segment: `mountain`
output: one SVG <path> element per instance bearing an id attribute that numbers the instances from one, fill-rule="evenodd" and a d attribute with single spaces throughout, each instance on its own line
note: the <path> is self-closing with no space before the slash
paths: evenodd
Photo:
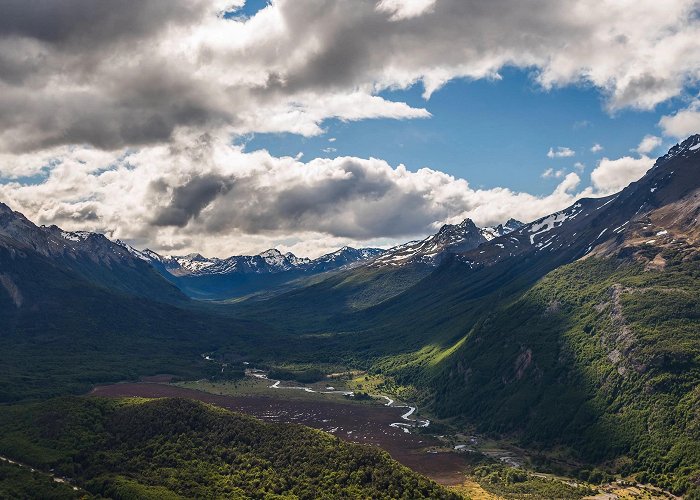
<path id="1" fill-rule="evenodd" d="M 346 246 L 334 252 L 323 255 L 316 259 L 300 258 L 289 252 L 284 254 L 276 249 L 270 249 L 257 255 L 249 256 L 233 256 L 225 259 L 213 258 L 207 258 L 197 253 L 181 256 L 162 256 L 150 250 L 138 251 L 121 242 L 118 242 L 136 256 L 152 264 L 159 264 L 172 276 L 202 276 L 219 274 L 224 275 L 237 273 L 242 274 L 271 274 L 297 270 L 312 273 L 328 271 L 371 259 L 381 254 L 384 250 L 372 248 L 356 249 Z"/>
<path id="2" fill-rule="evenodd" d="M 317 279 L 298 282 L 293 290 L 285 290 L 273 296 L 262 296 L 263 302 L 241 305 L 243 314 L 253 317 L 272 314 L 304 328 L 328 328 L 325 324 L 319 327 L 318 322 L 323 318 L 337 322 L 345 315 L 377 306 L 405 292 L 432 273 L 443 263 L 453 258 L 456 252 L 468 250 L 484 244 L 495 238 L 506 235 L 523 224 L 511 218 L 506 224 L 493 227 L 478 228 L 469 218 L 457 225 L 445 224 L 437 233 L 419 241 L 411 242 L 388 249 L 375 258 L 352 268 L 336 272 L 329 276 L 321 275 Z M 354 322 L 358 316 L 352 316 Z"/>
<path id="3" fill-rule="evenodd" d="M 385 250 L 374 248 L 367 248 L 357 249 L 345 246 L 334 252 L 322 256 L 309 262 L 308 267 L 315 272 L 322 272 L 334 270 L 356 264 L 361 265 L 366 262 L 370 262 L 374 259 L 383 254 Z"/>
<path id="4" fill-rule="evenodd" d="M 164 279 L 142 260 L 134 256 L 122 246 L 111 241 L 101 234 L 86 232 L 66 232 L 55 226 L 37 226 L 20 213 L 12 211 L 7 205 L 0 202 L 0 282 L 19 307 L 25 299 L 22 283 L 24 277 L 17 275 L 18 263 L 36 261 L 68 271 L 95 285 L 121 293 L 140 296 L 164 302 L 178 302 L 188 300 L 178 289 Z"/>
<path id="5" fill-rule="evenodd" d="M 466 219 L 458 225 L 447 224 L 442 226 L 439 231 L 423 240 L 410 242 L 389 249 L 369 264 L 373 267 L 394 266 L 402 266 L 414 264 L 423 264 L 431 266 L 439 265 L 448 254 L 467 251 L 495 238 L 509 233 L 524 225 L 512 218 L 505 224 L 494 227 L 478 228 L 471 219 Z"/>
<path id="6" fill-rule="evenodd" d="M 300 258 L 289 252 L 284 254 L 276 249 L 270 249 L 257 255 L 249 256 L 234 256 L 222 259 L 216 258 L 207 258 L 197 253 L 181 256 L 162 256 L 150 250 L 139 251 L 122 242 L 116 242 L 134 256 L 148 263 L 164 277 L 175 285 L 190 297 L 202 299 L 228 299 L 288 285 L 295 280 L 306 278 L 322 273 L 351 267 L 372 259 L 384 251 L 373 248 L 355 249 L 347 246 L 315 259 Z"/>
<path id="7" fill-rule="evenodd" d="M 475 250 L 460 253 L 459 259 L 471 267 L 492 266 L 513 258 L 536 260 L 541 259 L 571 262 L 588 254 L 595 248 L 598 254 L 604 247 L 607 251 L 624 246 L 632 247 L 640 243 L 659 246 L 674 239 L 669 231 L 675 229 L 680 231 L 679 237 L 686 242 L 690 232 L 692 244 L 697 225 L 696 210 L 698 201 L 693 194 L 698 187 L 697 163 L 700 156 L 700 135 L 696 135 L 675 146 L 665 155 L 659 158 L 647 174 L 640 180 L 632 183 L 621 192 L 604 198 L 582 199 L 566 209 L 522 226 L 504 236 L 499 237 Z M 662 212 L 656 212 L 663 206 Z"/>

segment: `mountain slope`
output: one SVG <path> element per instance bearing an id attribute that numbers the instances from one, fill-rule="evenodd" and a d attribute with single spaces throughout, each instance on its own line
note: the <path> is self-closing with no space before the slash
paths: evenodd
<path id="1" fill-rule="evenodd" d="M 18 276 L 15 271 L 19 262 L 34 260 L 72 272 L 93 284 L 122 293 L 167 302 L 183 302 L 188 299 L 175 287 L 164 279 L 147 264 L 134 256 L 122 246 L 112 242 L 101 234 L 85 232 L 66 232 L 55 226 L 36 226 L 19 212 L 13 212 L 7 205 L 0 203 L 0 282 L 6 291 L 12 295 L 15 301 L 22 301 L 22 283 L 26 277 Z"/>
<path id="2" fill-rule="evenodd" d="M 5 403 L 24 399 L 87 391 L 93 384 L 137 378 L 143 375 L 166 373 L 193 377 L 212 376 L 217 367 L 202 360 L 200 353 L 227 346 L 239 353 L 252 353 L 259 349 L 285 349 L 288 345 L 276 335 L 274 326 L 261 326 L 258 322 L 237 320 L 190 301 L 146 263 L 133 257 L 121 247 L 101 236 L 88 233 L 63 233 L 57 228 L 40 228 L 3 206 L 0 215 L 0 365 L 4 368 L 0 381 L 0 402 Z"/>
<path id="3" fill-rule="evenodd" d="M 264 303 L 249 303 L 240 305 L 243 314 L 252 317 L 262 314 L 279 316 L 299 328 L 312 329 L 327 327 L 318 320 L 332 321 L 335 328 L 340 326 L 345 315 L 367 309 L 387 301 L 414 286 L 457 252 L 472 249 L 495 238 L 510 233 L 523 224 L 511 218 L 506 224 L 493 227 L 479 228 L 469 218 L 457 225 L 445 224 L 437 233 L 419 241 L 411 242 L 388 249 L 375 258 L 347 270 L 321 276 L 317 279 L 300 281 L 293 290 L 283 290 L 284 293 L 262 295 L 257 299 L 263 299 Z"/>
<path id="4" fill-rule="evenodd" d="M 403 354 L 386 356 L 376 365 L 403 384 L 416 387 L 438 416 L 457 418 L 486 432 L 515 435 L 530 447 L 566 445 L 574 449 L 574 459 L 603 464 L 614 473 L 639 473 L 639 478 L 679 493 L 695 491 L 700 472 L 700 312 L 700 136 L 692 136 L 657 161 L 653 170 L 618 194 L 600 200 L 582 200 L 566 210 L 541 219 L 463 254 L 422 281 L 419 285 L 372 312 L 371 323 L 380 323 L 379 335 L 390 335 L 410 348 Z"/>
<path id="5" fill-rule="evenodd" d="M 550 271 L 588 255 L 623 245 L 633 235 L 651 235 L 663 231 L 675 231 L 672 227 L 659 227 L 654 231 L 648 221 L 665 213 L 663 221 L 672 221 L 677 207 L 685 206 L 680 223 L 685 224 L 678 231 L 696 235 L 697 228 L 700 148 L 691 149 L 700 142 L 698 135 L 690 138 L 672 150 L 671 162 L 666 155 L 641 179 L 617 194 L 597 199 L 582 199 L 568 208 L 525 225 L 503 236 L 496 238 L 446 261 L 434 272 L 412 288 L 362 314 L 355 315 L 352 321 L 363 325 L 380 324 L 388 332 L 401 330 L 405 318 L 410 318 L 410 331 L 431 331 L 436 320 L 442 326 L 434 340 L 457 335 L 459 328 L 466 328 L 475 314 L 470 307 L 490 307 L 494 302 L 522 292 Z M 657 241 L 644 240 L 645 245 L 658 245 L 663 241 L 661 235 Z M 697 244 L 697 236 L 690 236 L 686 243 L 692 247 Z M 444 324 L 455 324 L 455 330 L 447 329 Z M 441 318 L 449 310 L 451 319 Z M 637 251 L 627 250 L 629 258 Z"/>

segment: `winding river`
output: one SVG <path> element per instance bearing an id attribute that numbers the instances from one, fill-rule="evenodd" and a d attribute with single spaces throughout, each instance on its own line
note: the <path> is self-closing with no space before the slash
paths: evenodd
<path id="1" fill-rule="evenodd" d="M 396 405 L 394 400 L 385 395 L 369 395 L 376 398 L 382 398 L 387 401 L 385 406 L 399 408 L 406 408 L 407 410 L 400 418 L 404 421 L 391 423 L 390 426 L 396 428 L 400 428 L 406 433 L 410 433 L 410 428 L 421 428 L 430 426 L 430 420 L 426 419 L 411 418 L 411 415 L 418 409 L 414 406 L 404 405 Z M 284 390 L 301 390 L 309 393 L 328 394 L 338 394 L 348 396 L 353 396 L 355 392 L 351 391 L 330 390 L 324 391 L 318 391 L 306 386 L 281 386 L 281 380 L 275 380 L 269 379 L 267 375 L 263 370 L 252 368 L 245 371 L 246 375 L 255 378 L 269 380 L 272 384 L 268 386 L 269 389 Z M 215 361 L 206 355 L 205 360 Z"/>

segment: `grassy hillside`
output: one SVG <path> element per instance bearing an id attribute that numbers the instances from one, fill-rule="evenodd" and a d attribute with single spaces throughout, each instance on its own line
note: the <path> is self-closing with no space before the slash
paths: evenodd
<path id="1" fill-rule="evenodd" d="M 256 419 L 192 401 L 173 399 L 149 400 L 105 400 L 94 398 L 63 398 L 36 404 L 0 408 L 0 453 L 45 470 L 52 468 L 93 494 L 119 499 L 134 498 L 365 498 L 458 498 L 453 493 L 403 467 L 377 448 L 347 443 L 331 435 L 298 425 L 264 423 Z"/>
<path id="2" fill-rule="evenodd" d="M 696 488 L 700 478 L 700 260 L 676 258 L 671 250 L 664 254 L 667 264 L 664 270 L 645 269 L 644 264 L 612 259 L 591 258 L 562 267 L 550 273 L 524 293 L 493 302 L 478 315 L 465 315 L 465 333 L 450 346 L 430 345 L 411 355 L 387 356 L 375 366 L 392 376 L 401 384 L 420 388 L 436 414 L 476 425 L 483 432 L 515 436 L 531 448 L 565 445 L 574 449 L 580 461 L 605 464 L 611 472 L 639 473 L 639 477 L 679 493 Z"/>
<path id="3" fill-rule="evenodd" d="M 324 330 L 329 323 L 336 328 L 347 321 L 345 317 L 353 317 L 353 313 L 367 309 L 384 302 L 409 289 L 433 271 L 429 266 L 418 265 L 396 268 L 374 268 L 362 267 L 346 271 L 325 274 L 301 281 L 297 284 L 298 288 L 280 294 L 274 293 L 260 294 L 255 301 L 244 302 L 234 306 L 238 313 L 246 317 L 256 318 L 273 316 L 289 329 L 311 331 Z"/>

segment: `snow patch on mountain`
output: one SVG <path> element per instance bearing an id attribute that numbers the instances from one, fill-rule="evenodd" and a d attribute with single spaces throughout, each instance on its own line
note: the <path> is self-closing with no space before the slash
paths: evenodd
<path id="1" fill-rule="evenodd" d="M 269 249 L 256 255 L 247 256 L 243 255 L 233 256 L 226 258 L 208 258 L 196 253 L 181 256 L 161 255 L 149 249 L 138 250 L 117 239 L 117 243 L 123 246 L 133 255 L 163 269 L 174 276 L 204 276 L 238 274 L 269 274 L 293 271 L 315 273 L 328 271 L 354 265 L 371 259 L 381 254 L 384 250 L 372 248 L 355 249 L 347 246 L 338 250 L 315 259 L 299 257 L 290 252 L 284 253 L 276 249 Z"/>
<path id="2" fill-rule="evenodd" d="M 399 266 L 410 264 L 438 265 L 448 254 L 468 251 L 484 243 L 509 233 L 524 225 L 512 218 L 504 224 L 492 227 L 478 228 L 471 219 L 466 219 L 458 225 L 447 224 L 441 227 L 437 233 L 422 240 L 412 241 L 392 248 L 368 264 L 370 267 Z"/>

